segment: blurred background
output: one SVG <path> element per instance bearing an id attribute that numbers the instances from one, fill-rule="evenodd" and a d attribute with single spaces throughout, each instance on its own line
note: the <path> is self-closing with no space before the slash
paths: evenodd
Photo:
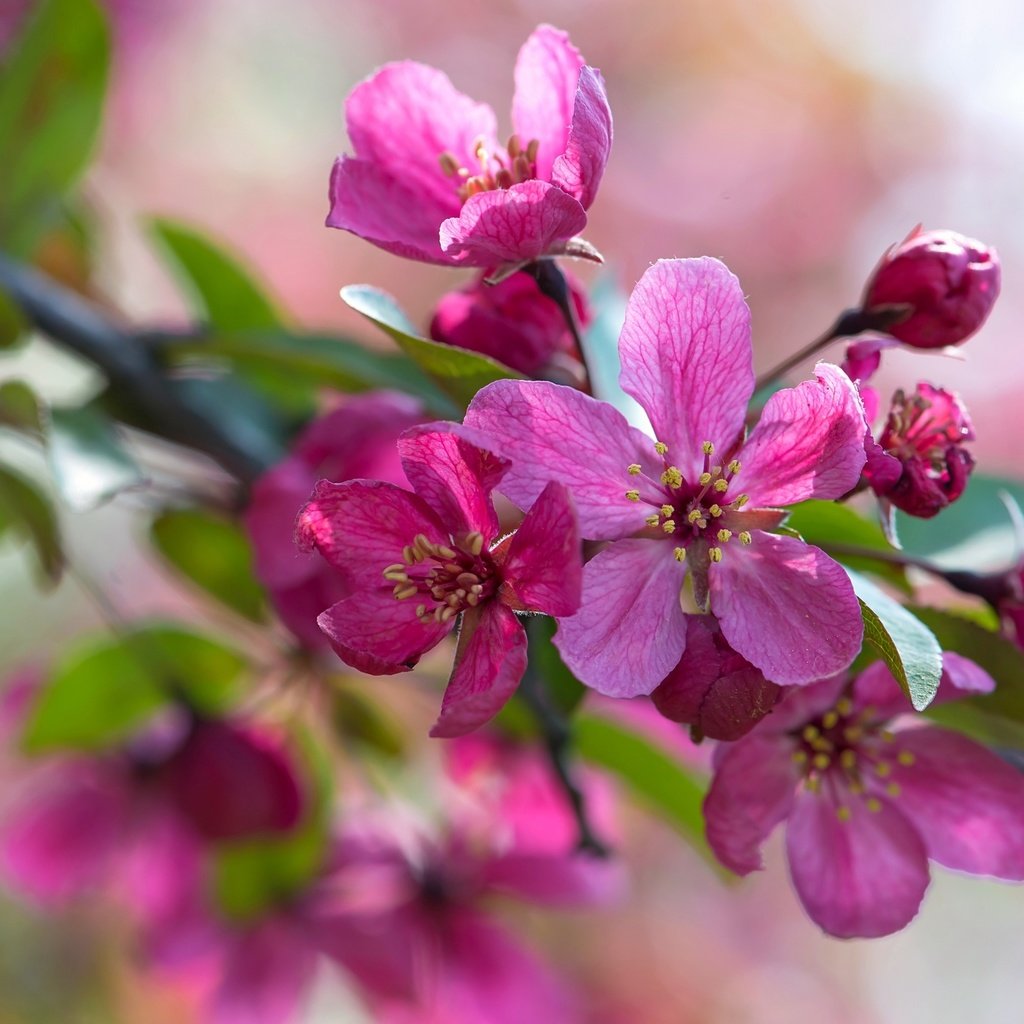
<path id="1" fill-rule="evenodd" d="M 116 38 L 111 94 L 97 160 L 87 175 L 85 195 L 101 227 L 93 256 L 96 292 L 133 323 L 169 327 L 189 322 L 187 311 L 147 236 L 146 219 L 157 214 L 193 224 L 235 248 L 298 324 L 377 339 L 337 297 L 341 285 L 362 281 L 391 291 L 421 327 L 453 272 L 398 261 L 352 236 L 323 228 L 332 158 L 347 148 L 341 104 L 350 87 L 384 61 L 411 58 L 442 67 L 460 89 L 508 114 L 516 49 L 540 20 L 561 26 L 605 77 L 615 118 L 613 155 L 586 233 L 626 290 L 656 257 L 709 255 L 721 257 L 742 280 L 753 312 L 756 367 L 765 369 L 827 328 L 841 308 L 853 304 L 878 257 L 917 224 L 960 231 L 999 249 L 1005 290 L 988 324 L 957 358 L 897 352 L 883 366 L 881 391 L 923 379 L 958 390 L 973 415 L 980 471 L 1021 477 L 1024 379 L 1018 325 L 1024 312 L 1024 216 L 1019 177 L 1024 149 L 1024 6 L 1004 0 L 964 4 L 946 0 L 650 0 L 642 5 L 582 0 L 440 0 L 107 0 Z M 1024 890 L 937 872 L 920 917 L 903 934 L 869 943 L 826 940 L 803 915 L 789 889 L 777 841 L 764 874 L 727 885 L 650 814 L 630 808 L 623 846 L 634 879 L 631 897 L 617 908 L 545 922 L 537 928 L 544 944 L 612 1019 L 658 1024 L 831 1021 L 837 1024 L 1017 1023 L 1024 1003 Z M 135 1024 L 188 1019 L 186 1004 L 133 972 L 110 920 L 54 923 L 0 896 L 0 1023 L 121 1021 Z M 131 504 L 118 503 L 66 524 L 77 561 L 131 614 L 157 609 L 198 616 L 135 542 Z M 100 616 L 72 581 L 44 599 L 31 591 L 24 555 L 6 546 L 0 553 L 0 665 L 47 660 Z M 90 388 L 87 372 L 35 345 L 4 371 L 29 376 L 52 398 Z M 341 1024 L 366 1020 L 335 980 L 324 979 L 306 1019 Z M 8 34 L 29 3 L 0 0 L 0 32 Z M 383 684 L 398 703 L 408 692 L 390 680 Z"/>

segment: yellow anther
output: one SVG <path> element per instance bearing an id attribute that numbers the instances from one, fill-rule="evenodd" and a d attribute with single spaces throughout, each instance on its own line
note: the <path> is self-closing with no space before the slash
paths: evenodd
<path id="1" fill-rule="evenodd" d="M 703 454 L 710 456 L 714 453 L 714 447 L 713 443 L 709 441 L 702 442 L 702 450 Z"/>
<path id="2" fill-rule="evenodd" d="M 850 820 L 852 813 L 849 807 L 845 805 L 840 805 L 836 807 L 836 813 L 837 819 L 841 822 L 846 822 Z"/>
<path id="3" fill-rule="evenodd" d="M 812 776 L 805 779 L 805 788 L 812 793 L 816 793 L 819 791 L 820 783 L 818 777 Z"/>
<path id="4" fill-rule="evenodd" d="M 877 714 L 877 709 L 874 707 L 869 705 L 862 709 L 858 717 L 860 721 L 868 721 L 874 718 Z M 884 735 L 882 737 L 884 740 Z"/>
<path id="5" fill-rule="evenodd" d="M 517 134 L 512 134 L 508 140 L 506 148 L 510 157 L 515 158 L 522 152 L 521 143 Z"/>
<path id="6" fill-rule="evenodd" d="M 409 577 L 404 571 L 398 570 L 400 571 L 386 571 L 382 574 L 385 579 L 391 582 L 402 584 L 409 582 Z"/>
<path id="7" fill-rule="evenodd" d="M 867 810 L 872 813 L 877 813 L 881 811 L 882 806 L 880 801 L 876 797 L 871 797 L 866 800 Z"/>
<path id="8" fill-rule="evenodd" d="M 447 152 L 444 152 L 439 155 L 438 160 L 443 173 L 449 176 L 454 176 L 458 174 L 459 168 L 459 164 L 453 155 Z"/>
<path id="9" fill-rule="evenodd" d="M 829 768 L 831 763 L 830 757 L 824 753 L 818 753 L 813 756 L 812 763 L 816 769 L 823 771 Z"/>
<path id="10" fill-rule="evenodd" d="M 692 524 L 696 523 L 703 518 L 701 509 L 692 509 L 687 517 L 688 522 Z"/>
<path id="11" fill-rule="evenodd" d="M 469 593 L 466 597 L 466 603 L 472 607 L 476 607 L 481 599 L 479 594 Z"/>
<path id="12" fill-rule="evenodd" d="M 718 547 L 709 547 L 708 552 L 709 560 L 714 563 L 718 563 L 721 562 L 723 554 L 722 549 Z"/>
<path id="13" fill-rule="evenodd" d="M 714 517 L 720 517 L 723 513 L 723 509 L 717 504 L 712 504 L 709 509 L 710 514 Z"/>
<path id="14" fill-rule="evenodd" d="M 748 531 L 741 531 L 738 536 L 740 541 L 743 545 L 750 545 L 752 542 L 752 534 Z"/>
<path id="15" fill-rule="evenodd" d="M 416 608 L 416 617 L 422 619 L 426 611 L 426 604 L 419 604 Z"/>
<path id="16" fill-rule="evenodd" d="M 477 531 L 473 531 L 466 536 L 464 543 L 467 550 L 475 556 L 480 554 L 483 548 L 484 542 L 483 535 Z"/>
<path id="17" fill-rule="evenodd" d="M 698 478 L 698 482 L 703 486 L 710 484 L 712 479 L 712 475 L 708 472 L 703 472 Z"/>
<path id="18" fill-rule="evenodd" d="M 748 503 L 749 499 L 749 495 L 745 494 L 740 494 L 734 503 L 737 508 L 741 508 Z"/>
<path id="19" fill-rule="evenodd" d="M 730 472 L 734 475 L 740 472 L 741 467 L 741 463 L 737 460 L 734 459 L 729 463 L 728 468 Z"/>
<path id="20" fill-rule="evenodd" d="M 731 531 L 727 529 L 720 529 L 717 533 L 717 538 L 720 542 L 725 543 L 731 539 L 732 535 Z"/>
<path id="21" fill-rule="evenodd" d="M 456 556 L 456 552 L 452 548 L 445 546 L 439 546 L 436 549 L 436 553 L 440 558 L 447 559 L 454 559 Z"/>
<path id="22" fill-rule="evenodd" d="M 674 466 L 670 466 L 662 473 L 660 478 L 662 483 L 672 488 L 677 488 L 681 486 L 683 478 L 680 470 Z"/>
<path id="23" fill-rule="evenodd" d="M 640 474 L 642 470 L 641 464 L 632 464 L 627 467 L 627 472 L 631 475 L 635 476 Z"/>
<path id="24" fill-rule="evenodd" d="M 676 524 L 674 520 L 668 519 L 662 524 L 662 528 L 665 533 L 670 534 L 674 532 L 676 528 Z"/>
<path id="25" fill-rule="evenodd" d="M 822 718 L 822 724 L 827 729 L 833 728 L 838 722 L 839 716 L 834 710 L 824 714 Z"/>
<path id="26" fill-rule="evenodd" d="M 418 591 L 418 587 L 414 584 L 410 585 L 397 584 L 393 592 L 395 597 L 399 600 L 403 600 L 415 595 Z"/>
<path id="27" fill-rule="evenodd" d="M 645 517 L 645 522 L 649 525 L 653 527 L 658 525 L 660 521 L 660 516 L 656 514 L 653 514 Z"/>
<path id="28" fill-rule="evenodd" d="M 875 766 L 875 772 L 881 777 L 887 777 L 891 774 L 892 766 L 888 761 L 880 761 Z"/>
<path id="29" fill-rule="evenodd" d="M 446 602 L 450 607 L 458 608 L 462 599 L 457 592 L 448 595 Z"/>
<path id="30" fill-rule="evenodd" d="M 844 749 L 838 758 L 842 767 L 847 770 L 851 769 L 856 765 L 857 757 L 856 753 L 851 749 Z"/>
<path id="31" fill-rule="evenodd" d="M 422 560 L 422 557 L 417 550 L 411 545 L 406 545 L 403 549 L 402 556 L 406 565 L 411 565 L 417 563 Z"/>
<path id="32" fill-rule="evenodd" d="M 842 697 L 836 704 L 836 710 L 840 715 L 845 716 L 849 715 L 853 709 L 852 701 L 846 697 Z"/>
<path id="33" fill-rule="evenodd" d="M 663 442 L 657 440 L 654 444 L 655 451 L 660 455 L 666 454 L 668 450 L 668 446 Z"/>
<path id="34" fill-rule="evenodd" d="M 808 754 L 803 750 L 795 750 L 792 755 L 792 761 L 797 764 L 800 765 L 806 764 L 808 760 Z"/>
<path id="35" fill-rule="evenodd" d="M 535 163 L 539 149 L 539 140 L 535 138 L 529 141 L 526 151 L 526 157 L 530 163 Z"/>
<path id="36" fill-rule="evenodd" d="M 639 491 L 635 490 L 630 490 L 625 493 L 625 497 L 630 501 L 634 502 L 638 502 L 640 497 Z"/>
<path id="37" fill-rule="evenodd" d="M 809 724 L 803 729 L 801 734 L 804 739 L 808 741 L 812 741 L 820 736 L 820 732 L 818 728 L 812 724 Z"/>
<path id="38" fill-rule="evenodd" d="M 886 786 L 886 793 L 891 797 L 895 798 L 900 796 L 901 790 L 899 784 L 892 782 Z"/>
<path id="39" fill-rule="evenodd" d="M 724 479 L 719 479 L 714 482 L 713 489 L 719 493 L 723 493 L 727 491 L 730 483 Z"/>
<path id="40" fill-rule="evenodd" d="M 661 515 L 665 517 L 671 517 L 674 513 L 675 509 L 673 505 L 667 504 L 663 504 L 660 508 Z"/>
<path id="41" fill-rule="evenodd" d="M 901 766 L 910 766 L 914 764 L 916 759 L 914 754 L 910 751 L 906 750 L 901 750 L 897 755 L 897 760 Z"/>
<path id="42" fill-rule="evenodd" d="M 834 745 L 826 739 L 820 737 L 810 742 L 813 750 L 830 753 L 834 750 Z"/>
<path id="43" fill-rule="evenodd" d="M 414 537 L 413 544 L 420 552 L 431 553 L 433 550 L 433 545 L 425 534 L 419 533 Z"/>
<path id="44" fill-rule="evenodd" d="M 444 622 L 448 622 L 458 614 L 458 610 L 456 608 L 448 606 L 440 609 L 439 621 Z"/>
<path id="45" fill-rule="evenodd" d="M 896 737 L 894 733 L 889 730 L 882 730 L 878 733 L 883 741 L 889 743 L 895 742 Z"/>
<path id="46" fill-rule="evenodd" d="M 843 729 L 843 736 L 846 741 L 850 743 L 855 743 L 859 742 L 863 734 L 863 730 L 858 726 L 849 726 Z"/>
<path id="47" fill-rule="evenodd" d="M 686 554 L 686 549 L 683 547 L 676 547 L 673 551 L 674 557 L 677 562 L 681 562 L 685 560 Z"/>
<path id="48" fill-rule="evenodd" d="M 404 573 L 407 567 L 407 563 L 394 563 L 385 567 L 383 571 L 384 575 L 395 572 L 400 572 Z"/>

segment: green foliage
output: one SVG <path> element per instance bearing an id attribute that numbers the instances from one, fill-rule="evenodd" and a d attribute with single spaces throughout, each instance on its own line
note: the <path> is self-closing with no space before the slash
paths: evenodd
<path id="1" fill-rule="evenodd" d="M 341 290 L 342 299 L 353 309 L 382 328 L 416 364 L 440 385 L 463 409 L 481 388 L 497 379 L 522 377 L 519 373 L 486 356 L 463 349 L 419 337 L 393 298 L 385 292 L 367 285 L 350 285 Z"/>
<path id="2" fill-rule="evenodd" d="M 397 722 L 385 713 L 378 704 L 352 686 L 339 681 L 331 692 L 331 718 L 335 733 L 346 748 L 354 744 L 390 758 L 400 757 L 405 753 L 406 747 L 405 739 Z"/>
<path id="3" fill-rule="evenodd" d="M 105 16 L 95 0 L 44 0 L 36 9 L 22 38 L 14 42 L 0 74 L 0 211 L 0 247 L 18 256 L 29 256 L 39 238 L 59 212 L 61 195 L 73 185 L 89 160 L 100 127 L 109 66 L 110 38 Z"/>
<path id="4" fill-rule="evenodd" d="M 931 702 L 938 688 L 942 669 L 940 645 L 930 630 L 903 606 L 887 595 L 867 579 L 854 572 L 849 573 L 862 608 L 865 641 L 877 650 L 916 710 L 923 710 Z"/>
<path id="5" fill-rule="evenodd" d="M 5 426 L 38 437 L 42 436 L 44 429 L 44 412 L 36 393 L 23 381 L 11 380 L 0 384 L 0 426 Z"/>
<path id="6" fill-rule="evenodd" d="M 266 616 L 266 603 L 264 593 L 252 572 L 253 554 L 248 538 L 236 521 L 209 511 L 193 508 L 164 511 L 153 521 L 151 535 L 155 547 L 175 568 L 201 589 L 229 608 L 254 621 L 263 621 Z"/>
<path id="7" fill-rule="evenodd" d="M 0 290 L 0 351 L 13 348 L 19 344 L 25 337 L 27 329 L 27 325 L 19 306 L 4 292 Z"/>
<path id="8" fill-rule="evenodd" d="M 527 625 L 529 640 L 529 664 L 543 679 L 547 694 L 555 708 L 564 715 L 570 715 L 576 709 L 586 692 L 584 687 L 564 664 L 558 651 L 552 642 L 556 631 L 555 620 L 546 616 L 536 616 L 529 619 Z"/>
<path id="9" fill-rule="evenodd" d="M 11 531 L 19 534 L 31 544 L 36 556 L 40 581 L 45 587 L 59 582 L 64 566 L 64 558 L 58 522 L 49 499 L 28 479 L 8 468 L 0 466 L 0 537 Z"/>

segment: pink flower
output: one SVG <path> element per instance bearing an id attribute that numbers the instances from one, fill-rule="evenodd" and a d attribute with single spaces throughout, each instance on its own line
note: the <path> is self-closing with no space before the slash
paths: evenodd
<path id="1" fill-rule="evenodd" d="M 490 719 L 515 691 L 526 665 L 526 635 L 516 613 L 528 610 L 567 616 L 579 606 L 581 566 L 575 514 L 568 490 L 559 483 L 547 487 L 517 531 L 497 544 L 499 528 L 490 495 L 508 465 L 482 446 L 478 435 L 456 424 L 432 423 L 406 431 L 399 443 L 403 466 L 414 492 L 381 481 L 359 480 L 336 484 L 321 480 L 299 518 L 296 537 L 307 550 L 316 547 L 331 566 L 342 574 L 353 594 L 322 613 L 319 622 L 341 659 L 369 674 L 389 674 L 410 669 L 461 621 L 455 665 L 432 736 L 450 736 L 468 732 Z"/>
<path id="2" fill-rule="evenodd" d="M 975 436 L 966 410 L 956 394 L 920 381 L 914 395 L 908 397 L 901 389 L 895 393 L 886 424 L 875 444 L 869 441 L 865 476 L 871 487 L 881 499 L 911 515 L 924 518 L 932 517 L 961 496 L 974 465 L 973 458 L 963 445 Z"/>
<path id="3" fill-rule="evenodd" d="M 387 250 L 413 259 L 442 264 L 487 267 L 520 263 L 573 250 L 570 240 L 583 230 L 610 151 L 612 132 L 611 116 L 600 72 L 586 65 L 563 31 L 541 24 L 521 48 L 516 65 L 512 121 L 515 133 L 505 147 L 498 144 L 494 111 L 457 91 L 444 73 L 428 66 L 408 61 L 386 65 L 352 91 L 346 102 L 347 130 L 356 155 L 337 158 L 331 175 L 328 226 L 346 229 Z"/>
<path id="4" fill-rule="evenodd" d="M 859 606 L 844 570 L 817 548 L 771 532 L 785 517 L 776 507 L 814 498 L 838 498 L 857 485 L 864 462 L 864 417 L 855 387 L 837 367 L 819 363 L 816 379 L 773 395 L 752 435 L 744 442 L 744 420 L 753 389 L 750 317 L 737 279 L 717 259 L 661 260 L 646 272 L 631 296 L 619 344 L 622 386 L 649 414 L 658 442 L 630 426 L 616 409 L 572 389 L 543 382 L 499 381 L 482 390 L 470 405 L 465 422 L 488 436 L 495 450 L 513 463 L 501 482 L 501 491 L 526 508 L 552 480 L 571 488 L 585 537 L 615 541 L 584 566 L 581 611 L 561 620 L 556 642 L 567 664 L 582 681 L 610 697 L 650 694 L 678 663 L 688 640 L 680 594 L 689 570 L 698 606 L 710 605 L 731 648 L 777 684 L 805 683 L 845 669 L 859 650 L 863 631 Z"/>
<path id="5" fill-rule="evenodd" d="M 284 624 L 309 648 L 325 647 L 327 642 L 315 623 L 318 613 L 347 594 L 340 577 L 320 559 L 299 553 L 293 539 L 295 519 L 318 479 L 341 480 L 360 477 L 379 479 L 398 484 L 406 483 L 395 444 L 400 433 L 422 419 L 422 409 L 415 399 L 392 392 L 372 392 L 347 399 L 344 404 L 310 424 L 297 440 L 289 457 L 265 473 L 254 483 L 244 522 L 254 547 L 255 568 Z"/>
<path id="6" fill-rule="evenodd" d="M 917 348 L 938 348 L 963 342 L 977 331 L 986 320 L 999 294 L 1001 274 L 999 259 L 994 249 L 957 233 L 945 230 L 922 232 L 917 228 L 905 241 L 888 252 L 868 283 L 862 305 L 865 311 L 871 312 L 881 307 L 907 305 L 907 317 L 888 327 L 888 333 L 903 342 Z"/>
<path id="7" fill-rule="evenodd" d="M 430 326 L 430 335 L 435 340 L 482 353 L 528 375 L 535 376 L 557 356 L 567 356 L 573 352 L 573 340 L 557 304 L 541 292 L 535 278 L 521 271 L 492 286 L 484 283 L 482 275 L 461 289 L 447 293 L 440 299 Z M 567 278 L 578 322 L 585 327 L 589 319 L 585 294 L 576 282 Z"/>
<path id="8" fill-rule="evenodd" d="M 1024 879 L 1024 776 L 981 745 L 956 733 L 930 726 L 889 729 L 890 720 L 912 710 L 885 665 L 876 662 L 849 684 L 841 676 L 791 694 L 750 735 L 721 749 L 705 808 L 708 840 L 719 861 L 742 875 L 763 867 L 759 848 L 777 824 L 786 821 L 786 852 L 793 884 L 807 912 L 826 932 L 841 937 L 874 937 L 902 929 L 916 914 L 929 881 L 928 859 L 959 871 L 1014 880 Z M 982 669 L 959 655 L 946 653 L 938 701 L 990 691 L 996 684 Z"/>

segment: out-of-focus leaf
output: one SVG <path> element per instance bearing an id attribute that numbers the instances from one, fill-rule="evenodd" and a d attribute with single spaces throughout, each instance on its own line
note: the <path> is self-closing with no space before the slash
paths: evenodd
<path id="1" fill-rule="evenodd" d="M 228 607 L 255 621 L 264 621 L 266 614 L 265 594 L 252 573 L 252 548 L 246 535 L 235 521 L 202 509 L 176 509 L 164 511 L 154 520 L 151 529 L 154 546 L 175 568 L 203 590 Z"/>
<path id="2" fill-rule="evenodd" d="M 909 594 L 913 591 L 907 581 L 904 569 L 900 566 L 833 550 L 829 545 L 845 545 L 864 548 L 884 554 L 895 552 L 879 525 L 864 518 L 847 505 L 826 501 L 811 500 L 804 502 L 790 510 L 786 525 L 796 530 L 806 542 L 827 549 L 830 555 L 843 564 L 860 572 L 869 572 L 884 579 L 892 585 Z"/>
<path id="3" fill-rule="evenodd" d="M 38 5 L 22 37 L 12 43 L 0 75 L 0 245 L 17 256 L 28 256 L 58 208 L 62 194 L 74 183 L 88 162 L 100 126 L 108 73 L 110 42 L 106 19 L 96 0 L 46 0 Z"/>
<path id="4" fill-rule="evenodd" d="M 942 669 L 940 644 L 930 630 L 903 606 L 886 594 L 864 577 L 852 571 L 849 574 L 861 605 L 864 624 L 864 637 L 880 654 L 915 709 L 922 710 L 930 704 L 938 688 Z"/>
<path id="5" fill-rule="evenodd" d="M 40 582 L 46 586 L 54 585 L 59 581 L 64 567 L 64 559 L 58 522 L 49 500 L 29 480 L 8 468 L 0 466 L 0 537 L 9 530 L 18 532 L 33 545 L 40 571 Z"/>
<path id="6" fill-rule="evenodd" d="M 30 387 L 22 381 L 12 380 L 0 384 L 0 424 L 41 438 L 44 430 L 44 415 L 38 397 Z"/>
<path id="7" fill-rule="evenodd" d="M 344 744 L 355 743 L 369 748 L 388 757 L 399 757 L 404 753 L 406 746 L 404 738 L 396 722 L 386 715 L 380 707 L 365 695 L 342 683 L 331 692 L 331 716 L 335 732 Z"/>
<path id="8" fill-rule="evenodd" d="M 27 324 L 21 310 L 5 292 L 0 291 L 0 351 L 12 348 L 19 344 L 27 335 Z"/>
<path id="9" fill-rule="evenodd" d="M 90 294 L 95 256 L 95 216 L 93 210 L 78 196 L 65 196 L 49 225 L 33 248 L 30 262 L 43 273 L 79 293 Z"/>
<path id="10" fill-rule="evenodd" d="M 530 665 L 543 680 L 547 694 L 556 708 L 564 715 L 570 715 L 576 709 L 586 692 L 583 686 L 565 665 L 552 641 L 556 631 L 556 624 L 553 618 L 537 616 L 530 619 L 528 625 Z"/>
<path id="11" fill-rule="evenodd" d="M 379 326 L 397 343 L 399 347 L 464 408 L 481 388 L 496 380 L 506 378 L 521 378 L 521 374 L 486 356 L 453 346 L 432 341 L 419 336 L 393 298 L 388 293 L 368 285 L 350 285 L 342 289 L 341 296 L 350 307 Z"/>
<path id="12" fill-rule="evenodd" d="M 55 409 L 51 413 L 47 452 L 52 473 L 59 492 L 69 507 L 79 512 L 97 507 L 124 489 L 138 485 L 143 479 L 143 474 L 133 459 L 122 446 L 112 423 L 95 409 L 88 407 Z"/>

